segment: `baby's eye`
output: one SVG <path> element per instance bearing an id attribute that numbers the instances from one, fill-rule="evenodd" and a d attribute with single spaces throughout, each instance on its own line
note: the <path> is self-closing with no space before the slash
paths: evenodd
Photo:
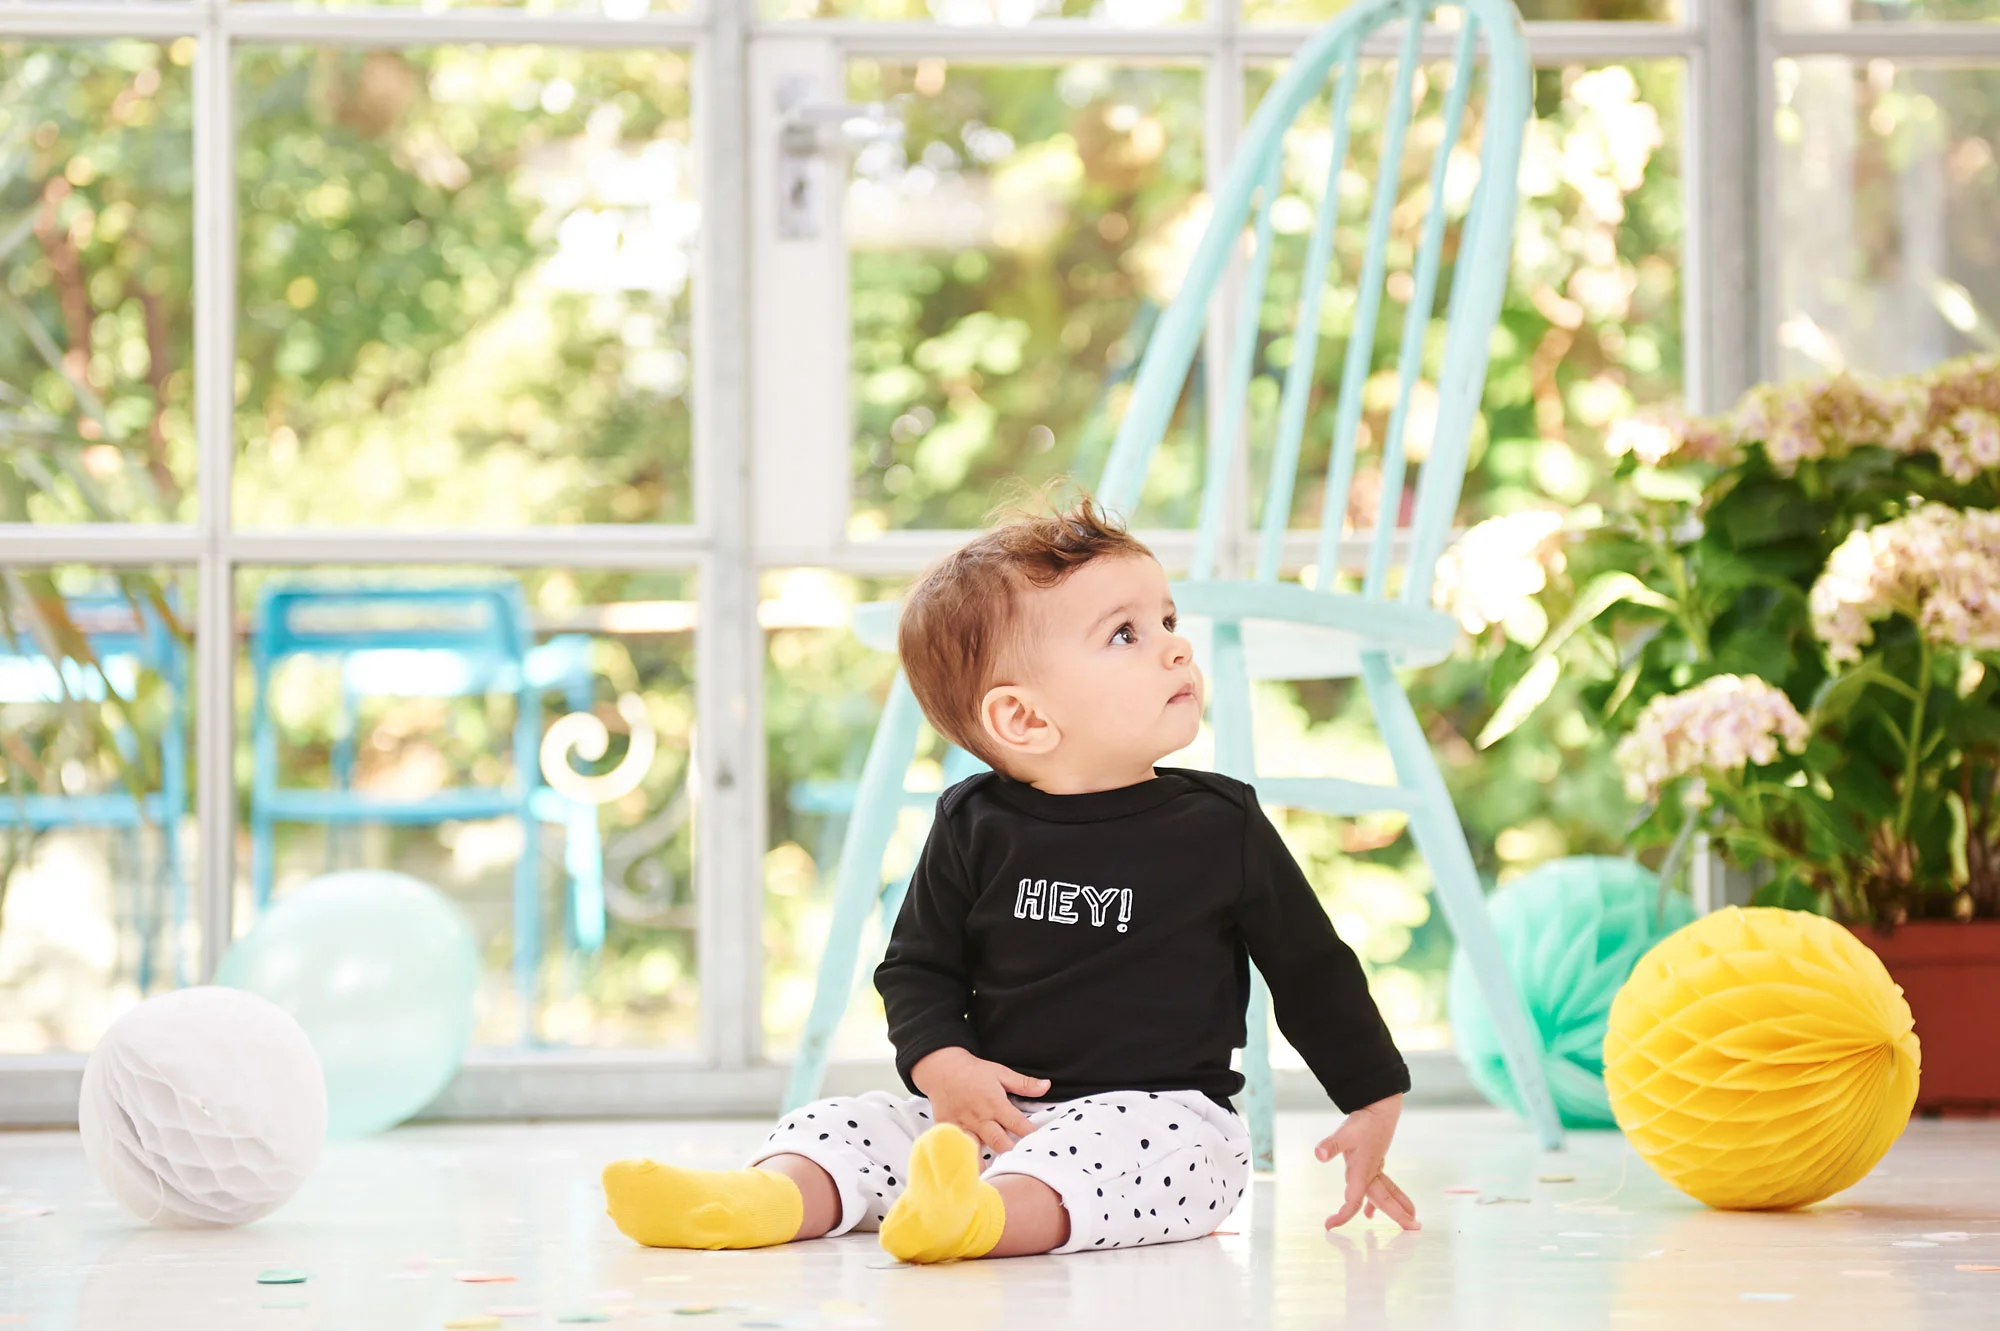
<path id="1" fill-rule="evenodd" d="M 1111 643 L 1129 645 L 1137 642 L 1136 633 L 1133 626 L 1129 622 L 1119 626 L 1111 636 Z"/>
<path id="2" fill-rule="evenodd" d="M 1177 614 L 1169 614 L 1162 621 L 1165 628 L 1168 632 L 1173 632 L 1177 629 L 1178 619 Z"/>

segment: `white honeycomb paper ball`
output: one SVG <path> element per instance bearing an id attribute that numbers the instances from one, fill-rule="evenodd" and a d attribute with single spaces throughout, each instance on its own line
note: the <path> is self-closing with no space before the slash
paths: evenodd
<path id="1" fill-rule="evenodd" d="M 175 1227 L 220 1227 L 247 1223 L 270 1213 L 292 1197 L 315 1167 L 326 1133 L 327 1110 L 324 1077 L 313 1047 L 297 1020 L 275 1004 L 253 993 L 222 987 L 196 987 L 149 998 L 112 1023 L 86 1064 L 77 1114 L 84 1151 L 102 1182 L 123 1206 L 145 1222 Z"/>

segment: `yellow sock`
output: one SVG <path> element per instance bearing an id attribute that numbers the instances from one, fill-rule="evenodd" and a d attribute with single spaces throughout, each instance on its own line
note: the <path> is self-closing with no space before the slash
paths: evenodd
<path id="1" fill-rule="evenodd" d="M 648 1247 L 703 1249 L 755 1248 L 788 1242 L 796 1236 L 803 1219 L 803 1197 L 795 1181 L 779 1173 L 756 1168 L 728 1171 L 684 1169 L 644 1159 L 616 1161 L 605 1168 L 602 1177 L 610 1215 L 622 1233 Z"/>
<path id="2" fill-rule="evenodd" d="M 972 1138 L 956 1126 L 940 1125 L 925 1132 L 913 1145 L 906 1189 L 886 1215 L 880 1230 L 880 1245 L 900 1261 L 930 1263 L 984 1256 L 997 1245 L 1005 1223 L 1004 1199 L 995 1188 L 980 1177 L 980 1151 Z"/>

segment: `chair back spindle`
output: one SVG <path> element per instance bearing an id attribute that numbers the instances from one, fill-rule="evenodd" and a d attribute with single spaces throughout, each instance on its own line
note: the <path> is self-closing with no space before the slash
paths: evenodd
<path id="1" fill-rule="evenodd" d="M 1462 485 L 1469 434 L 1484 384 L 1489 339 L 1507 277 L 1518 166 L 1532 89 L 1518 15 L 1506 0 L 1360 0 L 1297 53 L 1251 119 L 1179 292 L 1153 332 L 1101 480 L 1098 495 L 1110 508 L 1131 513 L 1204 335 L 1207 311 L 1235 255 L 1244 259 L 1237 309 L 1224 353 L 1223 426 L 1208 443 L 1190 578 L 1198 581 L 1233 575 L 1217 563 L 1238 520 L 1231 492 L 1241 451 L 1251 445 L 1252 385 L 1276 335 L 1266 324 L 1274 254 L 1294 230 L 1273 215 L 1286 205 L 1286 139 L 1316 104 L 1328 115 L 1324 182 L 1299 261 L 1298 289 L 1278 391 L 1276 418 L 1269 428 L 1251 577 L 1272 583 L 1291 568 L 1309 564 L 1314 587 L 1332 591 L 1345 569 L 1343 554 L 1370 452 L 1377 484 L 1358 586 L 1363 597 L 1424 607 Z M 1342 252 L 1341 185 L 1366 134 L 1377 146 L 1359 254 Z M 1371 36 L 1392 27 L 1396 33 L 1386 79 L 1371 76 Z M 1293 528 L 1294 508 L 1319 483 L 1316 535 Z M 1308 445 L 1319 394 L 1333 401 L 1324 450 Z M 1377 348 L 1385 295 L 1403 311 L 1393 345 Z M 1336 373 L 1320 373 L 1321 336 L 1339 338 Z M 1426 56 L 1426 36 L 1449 32 L 1450 56 Z M 1442 339 L 1435 337 L 1440 282 L 1449 281 Z M 1371 126 L 1360 113 L 1373 104 L 1380 120 Z M 1477 166 L 1476 183 L 1465 191 L 1465 173 Z M 1419 400 L 1427 380 L 1436 402 Z"/>

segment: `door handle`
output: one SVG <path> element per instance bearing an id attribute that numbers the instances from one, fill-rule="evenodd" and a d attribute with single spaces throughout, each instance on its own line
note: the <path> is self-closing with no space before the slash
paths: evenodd
<path id="1" fill-rule="evenodd" d="M 816 239 L 822 234 L 830 201 L 828 161 L 836 158 L 844 168 L 849 153 L 872 144 L 902 141 L 906 130 L 898 112 L 886 103 L 846 104 L 819 102 L 817 81 L 805 75 L 785 79 L 779 87 L 778 230 L 781 239 Z"/>

